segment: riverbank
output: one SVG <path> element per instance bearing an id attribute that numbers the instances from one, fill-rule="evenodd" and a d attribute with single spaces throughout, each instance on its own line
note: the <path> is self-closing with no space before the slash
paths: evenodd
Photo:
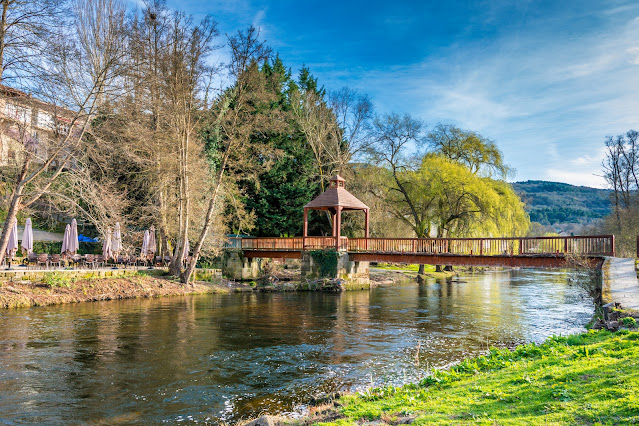
<path id="1" fill-rule="evenodd" d="M 419 383 L 396 387 L 377 388 L 342 397 L 330 404 L 313 408 L 311 416 L 300 420 L 272 418 L 270 424 L 291 425 L 351 425 L 368 424 L 385 425 L 408 424 L 512 424 L 516 425 L 557 424 L 636 424 L 639 414 L 639 332 L 626 330 L 614 332 L 592 330 L 587 333 L 565 337 L 551 337 L 543 345 L 528 344 L 520 346 L 511 351 L 507 349 L 491 349 L 487 355 L 465 360 L 446 371 L 434 371 Z M 266 419 L 260 419 L 256 424 L 267 425 Z"/>
<path id="2" fill-rule="evenodd" d="M 119 277 L 97 278 L 85 278 L 77 279 L 67 276 L 63 273 L 50 273 L 42 283 L 32 283 L 28 281 L 11 282 L 7 281 L 0 281 L 0 308 L 10 308 L 36 306 L 44 306 L 58 304 L 124 299 L 143 298 L 196 294 L 228 292 L 234 290 L 234 285 L 225 281 L 214 283 L 199 281 L 191 285 L 184 285 L 170 277 L 152 276 L 141 272 L 136 274 Z"/>
<path id="3" fill-rule="evenodd" d="M 294 271 L 282 271 L 276 281 L 268 283 L 238 282 L 218 278 L 211 281 L 197 281 L 192 285 L 183 285 L 179 281 L 168 276 L 160 276 L 141 270 L 125 276 L 80 278 L 71 275 L 63 271 L 54 272 L 45 274 L 41 282 L 32 282 L 27 280 L 15 281 L 0 281 L 0 308 L 11 308 L 111 300 L 191 295 L 195 294 L 261 291 L 312 291 L 331 290 L 334 283 L 330 280 L 319 280 L 311 282 L 300 282 Z M 414 277 L 401 271 L 371 271 L 371 286 L 391 285 Z"/>

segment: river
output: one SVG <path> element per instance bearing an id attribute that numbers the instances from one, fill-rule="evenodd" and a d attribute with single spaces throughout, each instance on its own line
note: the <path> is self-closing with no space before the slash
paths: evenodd
<path id="1" fill-rule="evenodd" d="M 582 284 L 590 279 L 582 272 L 539 270 L 509 270 L 463 275 L 451 282 L 431 280 L 421 286 L 411 281 L 395 286 L 341 293 L 247 293 L 85 303 L 0 311 L 0 423 L 172 422 L 185 421 L 232 422 L 264 412 L 299 415 L 313 396 L 334 391 L 355 390 L 373 385 L 406 383 L 423 377 L 426 368 L 443 367 L 466 356 L 480 354 L 489 346 L 510 346 L 526 342 L 540 342 L 554 334 L 569 334 L 583 331 L 595 308 Z"/>

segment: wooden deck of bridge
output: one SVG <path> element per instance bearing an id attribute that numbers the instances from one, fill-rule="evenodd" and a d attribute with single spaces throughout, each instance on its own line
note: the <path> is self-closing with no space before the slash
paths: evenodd
<path id="1" fill-rule="evenodd" d="M 579 261 L 598 262 L 605 257 L 615 255 L 614 235 L 598 235 L 596 236 L 540 237 L 477 238 L 353 238 L 340 237 L 339 245 L 340 251 L 348 252 L 350 260 L 357 261 L 389 262 L 415 264 L 435 264 L 481 266 L 559 267 L 564 266 L 568 260 Z M 241 249 L 248 258 L 302 258 L 302 251 L 313 250 L 333 249 L 338 246 L 336 237 L 312 237 L 268 238 L 259 237 L 255 238 L 231 238 L 225 247 Z"/>

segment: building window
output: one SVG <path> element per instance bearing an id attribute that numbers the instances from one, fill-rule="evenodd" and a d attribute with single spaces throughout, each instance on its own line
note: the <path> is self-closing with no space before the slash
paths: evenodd
<path id="1" fill-rule="evenodd" d="M 7 101 L 5 112 L 8 117 L 12 119 L 20 122 L 26 124 L 30 124 L 31 120 L 31 109 L 29 108 L 23 107 Z"/>
<path id="2" fill-rule="evenodd" d="M 55 123 L 52 114 L 42 111 L 38 111 L 37 118 L 37 126 L 50 130 L 53 130 L 55 127 Z"/>

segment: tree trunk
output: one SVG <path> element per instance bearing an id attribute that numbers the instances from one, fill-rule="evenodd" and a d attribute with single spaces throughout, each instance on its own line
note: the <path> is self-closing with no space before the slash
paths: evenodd
<path id="1" fill-rule="evenodd" d="M 202 247 L 210 228 L 218 196 L 222 181 L 223 169 L 226 163 L 223 161 L 221 169 L 217 177 L 217 182 L 211 199 L 209 203 L 204 225 L 196 245 L 193 251 L 192 261 L 187 265 L 185 270 L 180 275 L 181 282 L 185 284 L 190 282 L 193 273 Z"/>
<path id="2" fill-rule="evenodd" d="M 19 202 L 21 195 L 22 186 L 19 186 L 14 193 L 9 208 L 2 232 L 2 235 L 0 239 L 0 264 L 6 256 L 6 250 L 10 234 L 14 221 L 17 220 L 17 214 L 19 210 Z"/>
<path id="3" fill-rule="evenodd" d="M 31 160 L 29 154 L 25 158 L 20 174 L 16 180 L 16 186 L 13 193 L 0 239 L 0 264 L 5 256 L 9 238 L 10 230 L 14 222 L 21 207 L 21 199 L 23 195 L 23 190 L 25 186 L 25 178 L 26 178 Z"/>

